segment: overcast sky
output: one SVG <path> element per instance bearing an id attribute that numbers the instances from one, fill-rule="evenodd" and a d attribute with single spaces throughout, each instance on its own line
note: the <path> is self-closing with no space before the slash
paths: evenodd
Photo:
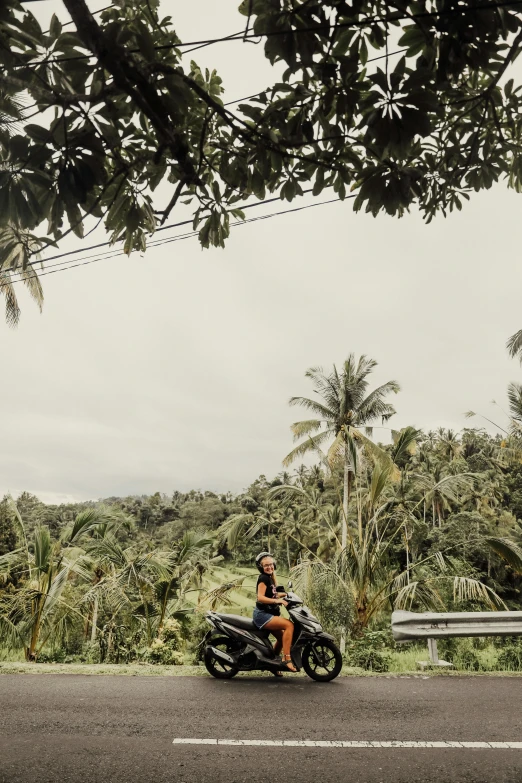
<path id="1" fill-rule="evenodd" d="M 522 371 L 504 350 L 507 337 L 522 327 L 519 229 L 522 197 L 501 186 L 473 197 L 463 212 L 425 224 L 417 214 L 398 219 L 353 214 L 351 202 L 331 204 L 234 228 L 225 250 L 202 251 L 195 238 L 149 250 L 145 257 L 119 257 L 44 278 L 45 304 L 42 316 L 21 288 L 22 320 L 16 331 L 1 325 L 0 358 L 4 371 L 0 492 L 32 491 L 46 502 L 197 488 L 239 492 L 260 474 L 275 475 L 292 446 L 289 424 L 307 416 L 288 406 L 288 397 L 312 393 L 304 373 L 309 366 L 341 364 L 350 352 L 369 355 L 379 362 L 373 385 L 395 378 L 403 389 L 392 401 L 398 412 L 391 423 L 395 429 L 408 425 L 424 428 L 470 426 L 463 413 L 472 408 L 505 424 L 503 413 L 491 404 L 492 398 L 505 407 L 505 386 L 522 375 Z M 253 94 L 275 79 L 259 45 L 228 42 L 192 54 L 200 65 L 217 68 L 225 81 L 227 100 Z M 244 20 L 236 11 L 237 0 L 193 0 L 189 3 L 163 3 L 164 12 L 173 14 L 179 36 L 186 41 L 227 35 L 241 29 Z M 48 0 L 30 7 L 46 22 L 54 9 L 65 20 L 60 0 Z M 251 209 L 248 217 L 289 207 Z M 91 0 L 92 11 L 108 3 Z"/>

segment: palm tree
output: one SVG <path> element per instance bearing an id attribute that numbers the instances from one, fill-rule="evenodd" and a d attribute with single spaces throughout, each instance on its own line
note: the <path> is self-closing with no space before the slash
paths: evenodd
<path id="1" fill-rule="evenodd" d="M 458 438 L 458 436 L 453 430 L 449 429 L 446 430 L 442 427 L 438 429 L 437 436 L 437 451 L 447 463 L 461 455 L 462 449 L 462 445 Z"/>
<path id="2" fill-rule="evenodd" d="M 86 582 L 90 580 L 90 560 L 80 545 L 84 536 L 99 526 L 106 525 L 111 521 L 111 511 L 105 508 L 88 509 L 78 514 L 69 528 L 64 531 L 61 541 L 52 541 L 48 526 L 37 526 L 28 541 L 23 521 L 12 498 L 7 498 L 11 514 L 18 527 L 23 544 L 19 549 L 0 557 L 0 575 L 15 574 L 21 585 L 14 593 L 4 592 L 0 601 L 0 630 L 2 637 L 12 649 L 23 647 L 27 661 L 35 661 L 39 653 L 46 643 L 59 637 L 72 618 L 84 619 L 83 605 L 66 594 L 71 577 Z"/>
<path id="3" fill-rule="evenodd" d="M 396 411 L 386 400 L 387 396 L 400 390 L 399 384 L 395 381 L 389 381 L 368 393 L 368 376 L 377 365 L 377 361 L 361 356 L 357 362 L 351 353 L 339 372 L 335 364 L 331 373 L 326 376 L 322 368 L 310 368 L 304 375 L 312 380 L 314 392 L 319 398 L 292 397 L 289 402 L 292 406 L 301 406 L 312 412 L 317 418 L 296 422 L 291 427 L 295 440 L 306 437 L 282 462 L 286 467 L 296 459 L 311 451 L 318 451 L 328 441 L 333 440 L 327 455 L 331 465 L 340 454 L 343 462 L 344 477 L 343 486 L 343 505 L 342 548 L 346 548 L 348 507 L 353 479 L 356 472 L 357 451 L 356 442 L 362 443 L 375 458 L 390 461 L 388 456 L 359 431 L 358 427 L 366 427 L 368 433 L 372 423 L 379 418 L 384 422 L 390 419 Z"/>
<path id="4" fill-rule="evenodd" d="M 468 473 L 461 473 L 454 475 L 444 475 L 443 466 L 437 465 L 431 474 L 412 474 L 415 488 L 422 495 L 422 499 L 417 505 L 424 502 L 424 508 L 431 506 L 432 510 L 432 523 L 435 528 L 436 520 L 441 528 L 445 511 L 450 509 L 453 504 L 458 504 L 460 497 L 472 489 L 476 478 L 476 474 Z"/>

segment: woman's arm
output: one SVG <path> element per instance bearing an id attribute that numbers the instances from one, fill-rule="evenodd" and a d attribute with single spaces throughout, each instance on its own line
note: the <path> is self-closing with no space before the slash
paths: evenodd
<path id="1" fill-rule="evenodd" d="M 267 584 L 260 582 L 257 589 L 257 598 L 258 602 L 262 603 L 271 604 L 285 605 L 288 603 L 281 598 L 276 599 L 270 598 L 266 595 Z"/>

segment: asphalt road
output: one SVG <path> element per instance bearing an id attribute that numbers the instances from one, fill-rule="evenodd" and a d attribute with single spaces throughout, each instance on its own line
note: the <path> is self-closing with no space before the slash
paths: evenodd
<path id="1" fill-rule="evenodd" d="M 173 744 L 174 739 L 354 741 L 368 742 L 385 741 L 522 742 L 522 678 L 341 678 L 327 685 L 289 676 L 280 681 L 265 677 L 218 681 L 203 677 L 148 677 L 52 675 L 4 675 L 0 677 L 0 783 L 226 783 L 266 783 L 358 783 L 446 783 L 520 783 L 522 779 L 522 749 L 447 747 L 418 748 L 404 747 L 280 747 L 198 744 Z"/>

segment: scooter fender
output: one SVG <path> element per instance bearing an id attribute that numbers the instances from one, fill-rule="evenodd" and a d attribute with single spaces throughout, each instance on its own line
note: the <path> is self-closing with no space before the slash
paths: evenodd
<path id="1" fill-rule="evenodd" d="M 231 656 L 225 652 L 211 645 L 210 644 L 209 649 L 212 650 L 213 654 L 217 657 L 231 665 L 237 666 L 237 661 Z"/>

